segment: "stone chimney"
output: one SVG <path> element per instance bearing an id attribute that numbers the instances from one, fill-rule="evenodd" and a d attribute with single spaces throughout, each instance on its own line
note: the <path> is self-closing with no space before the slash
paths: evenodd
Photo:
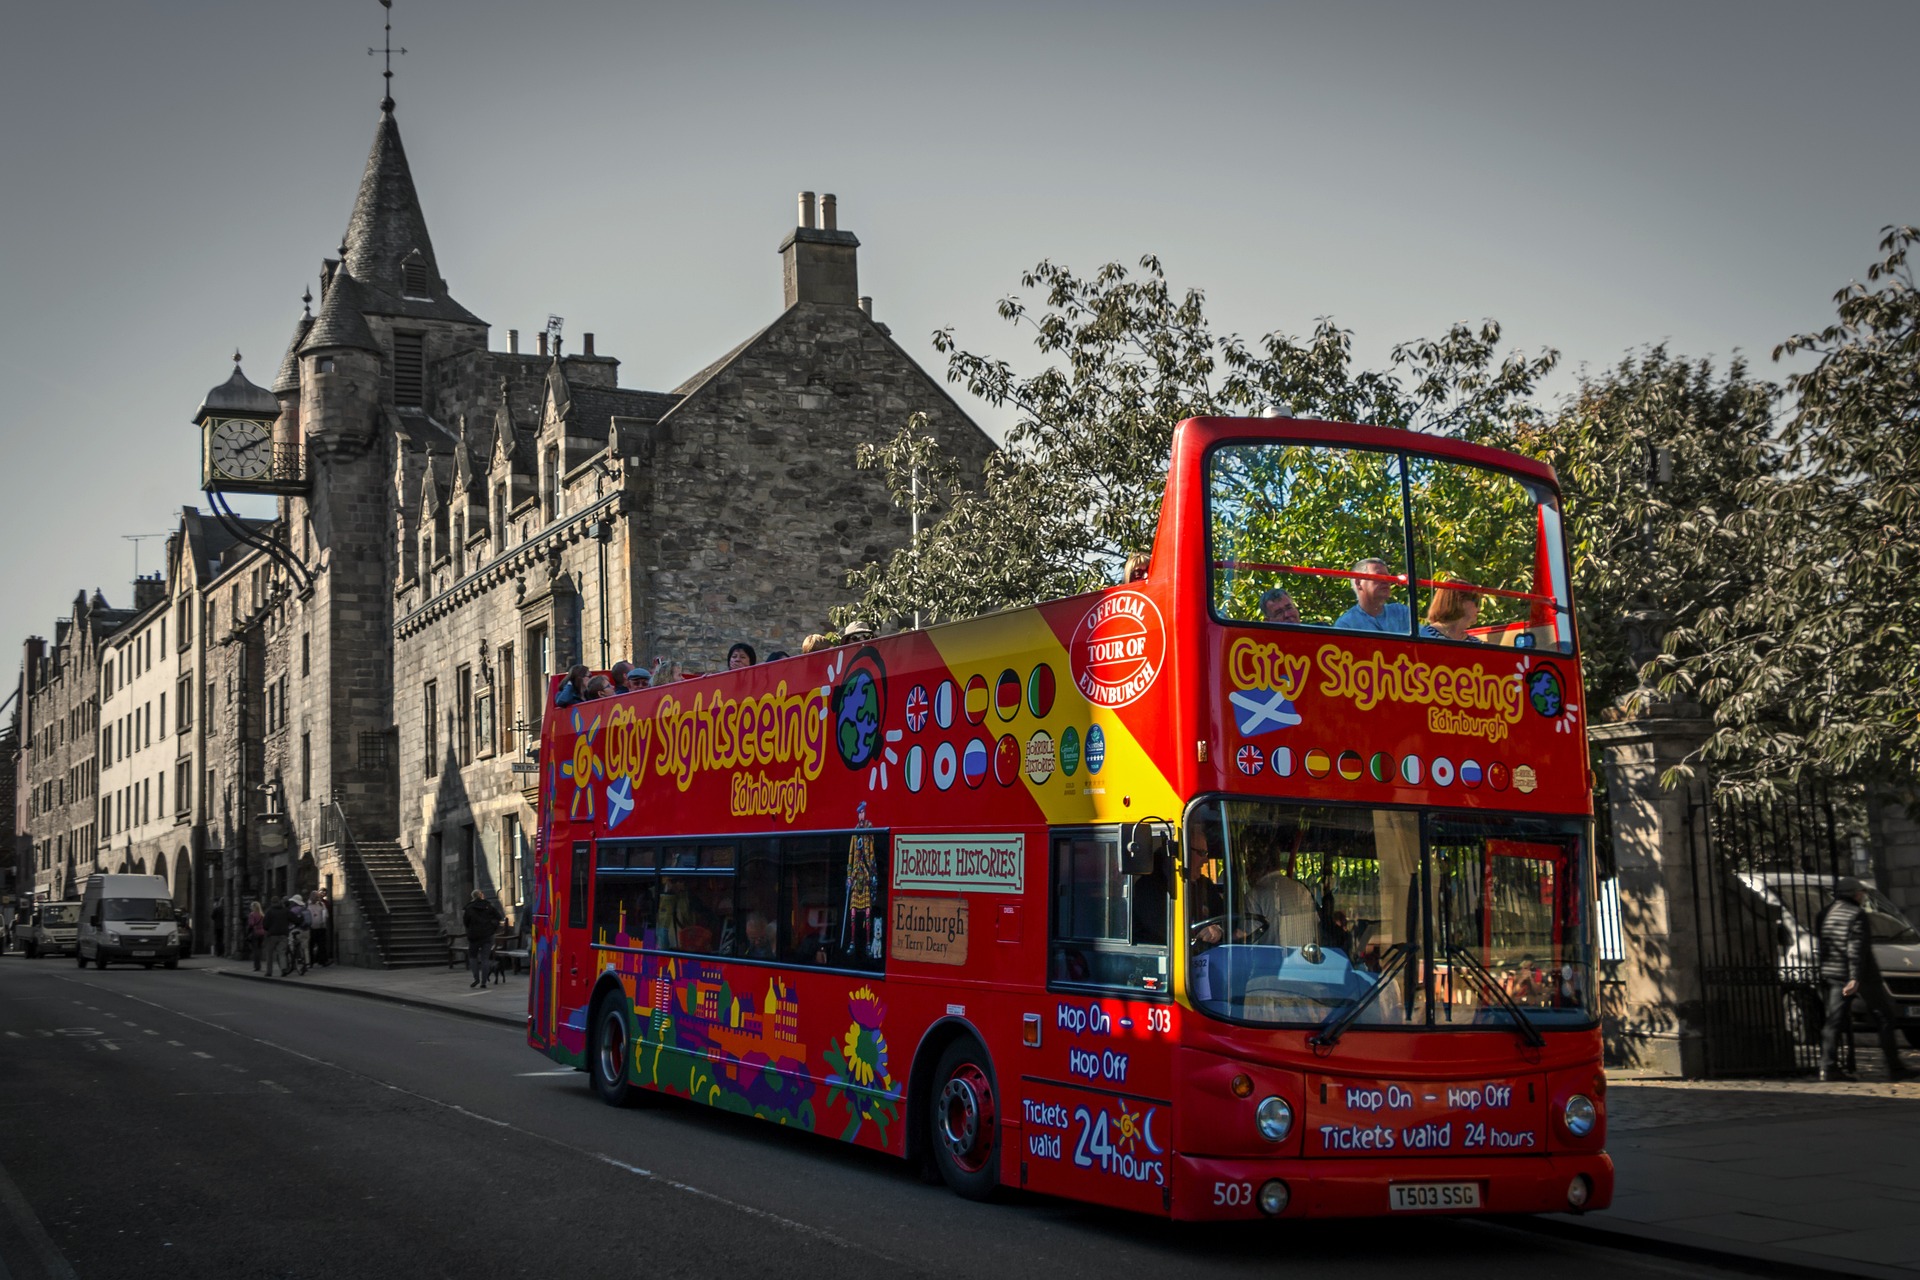
<path id="1" fill-rule="evenodd" d="M 156 572 L 152 574 L 137 576 L 133 584 L 133 607 L 136 613 L 144 611 L 164 599 L 166 595 L 165 584 L 160 573 Z"/>
<path id="2" fill-rule="evenodd" d="M 783 263 L 784 305 L 789 308 L 800 302 L 857 307 L 859 300 L 856 257 L 859 241 L 852 233 L 837 229 L 837 198 L 831 194 L 822 195 L 819 204 L 824 226 L 814 226 L 815 204 L 813 192 L 801 192 L 799 199 L 800 225 L 779 245 Z"/>

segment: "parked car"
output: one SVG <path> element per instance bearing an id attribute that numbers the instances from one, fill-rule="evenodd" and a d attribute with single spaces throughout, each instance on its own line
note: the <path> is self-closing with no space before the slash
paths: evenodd
<path id="1" fill-rule="evenodd" d="M 76 954 L 80 902 L 44 902 L 35 907 L 27 924 L 21 934 L 22 951 L 27 958 L 49 955 Z"/>
<path id="2" fill-rule="evenodd" d="M 1787 1027 L 1800 1043 L 1817 1044 L 1824 1019 L 1824 1002 L 1818 979 L 1818 922 L 1833 899 L 1834 876 L 1791 872 L 1748 872 L 1738 875 L 1742 884 L 1764 902 L 1779 924 L 1780 967 L 1788 989 Z M 1874 956 L 1898 1013 L 1897 1025 L 1910 1045 L 1920 1049 L 1920 932 L 1878 888 L 1869 887 L 1866 906 Z M 1868 1026 L 1864 1006 L 1857 1000 L 1853 1007 L 1856 1028 Z"/>
<path id="3" fill-rule="evenodd" d="M 90 877 L 80 908 L 76 948 L 77 961 L 83 968 L 90 960 L 101 970 L 114 961 L 137 963 L 151 969 L 157 962 L 176 969 L 181 951 L 181 937 L 175 923 L 175 906 L 164 878 L 153 875 L 107 874 Z"/>

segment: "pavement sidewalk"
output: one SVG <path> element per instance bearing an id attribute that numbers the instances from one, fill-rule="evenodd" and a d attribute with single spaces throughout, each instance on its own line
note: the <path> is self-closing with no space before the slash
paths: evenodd
<path id="1" fill-rule="evenodd" d="M 504 981 L 473 989 L 467 969 L 435 966 L 381 971 L 338 964 L 312 968 L 304 975 L 274 978 L 254 971 L 247 961 L 214 960 L 207 963 L 223 976 L 344 993 L 508 1024 L 522 1029 L 526 1027 L 529 975 L 509 973 Z"/>
<path id="2" fill-rule="evenodd" d="M 1528 1221 L 1532 1228 L 1698 1260 L 1737 1259 L 1775 1273 L 1838 1274 L 1882 1280 L 1920 1280 L 1920 1084 L 1874 1081 L 1822 1086 L 1811 1081 L 1698 1081 L 1616 1077 L 1608 1087 L 1609 1149 L 1617 1169 L 1616 1199 L 1611 1209 L 1578 1217 L 1554 1215 Z M 266 978 L 244 963 L 214 962 L 224 976 L 346 993 L 525 1028 L 528 977 L 523 974 L 474 990 L 463 967 L 385 971 L 334 966 L 289 978 Z M 1861 1065 L 1874 1056 L 1862 1045 Z"/>

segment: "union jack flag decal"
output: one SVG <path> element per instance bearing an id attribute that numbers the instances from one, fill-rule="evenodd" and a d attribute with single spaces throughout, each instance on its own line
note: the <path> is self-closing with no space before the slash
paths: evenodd
<path id="1" fill-rule="evenodd" d="M 905 704 L 906 725 L 910 731 L 917 733 L 923 730 L 929 715 L 930 701 L 924 685 L 915 685 L 908 694 Z"/>
<path id="2" fill-rule="evenodd" d="M 1248 744 L 1241 747 L 1236 756 L 1236 765 L 1242 773 L 1249 776 L 1257 775 L 1262 772 L 1265 765 L 1264 755 L 1258 746 Z"/>

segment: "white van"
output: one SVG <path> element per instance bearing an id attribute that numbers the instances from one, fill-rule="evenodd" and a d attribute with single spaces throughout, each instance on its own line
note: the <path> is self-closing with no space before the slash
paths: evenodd
<path id="1" fill-rule="evenodd" d="M 90 877 L 82 900 L 77 935 L 77 958 L 82 968 L 90 961 L 103 970 L 112 961 L 139 963 L 151 969 L 157 962 L 176 969 L 181 952 L 181 939 L 175 924 L 175 907 L 165 879 L 155 875 L 103 874 Z"/>
<path id="2" fill-rule="evenodd" d="M 26 958 L 74 953 L 80 904 L 72 901 L 40 903 L 32 909 L 24 929 L 20 930 L 23 950 Z"/>

